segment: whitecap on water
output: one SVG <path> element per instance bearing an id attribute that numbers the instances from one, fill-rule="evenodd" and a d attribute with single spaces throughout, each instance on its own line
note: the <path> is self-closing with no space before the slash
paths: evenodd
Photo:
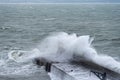
<path id="1" fill-rule="evenodd" d="M 43 20 L 47 21 L 51 21 L 57 19 L 55 18 L 47 18 Z"/>

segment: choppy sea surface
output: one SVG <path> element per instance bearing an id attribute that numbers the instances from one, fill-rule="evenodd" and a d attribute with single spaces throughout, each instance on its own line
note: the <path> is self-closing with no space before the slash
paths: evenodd
<path id="1" fill-rule="evenodd" d="M 8 53 L 14 49 L 18 49 L 30 51 L 29 50 L 36 48 L 43 39 L 52 32 L 59 32 L 76 33 L 78 36 L 83 35 L 89 35 L 93 37 L 94 37 L 93 45 L 96 49 L 99 54 L 104 54 L 112 56 L 114 58 L 119 61 L 120 59 L 120 4 L 0 4 L 0 75 L 11 75 L 11 73 L 16 74 L 30 74 L 35 73 L 38 71 L 36 67 L 31 62 L 25 63 L 17 63 L 8 59 Z"/>

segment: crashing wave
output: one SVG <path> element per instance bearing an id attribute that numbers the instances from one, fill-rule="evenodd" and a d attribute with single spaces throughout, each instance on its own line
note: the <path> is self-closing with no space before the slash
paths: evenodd
<path id="1" fill-rule="evenodd" d="M 93 40 L 94 39 L 89 37 L 91 36 L 88 35 L 78 36 L 74 33 L 72 34 L 68 34 L 64 32 L 59 32 L 61 33 L 54 33 L 44 39 L 40 44 L 37 49 L 33 49 L 32 51 L 11 51 L 8 56 L 10 57 L 8 58 L 18 62 L 25 61 L 27 61 L 33 59 L 37 57 L 42 58 L 46 58 L 44 59 L 49 60 L 55 62 L 63 62 L 70 61 L 72 60 L 74 55 L 80 56 L 79 57 L 80 59 L 85 60 L 91 62 L 108 69 L 114 71 L 118 73 L 120 73 L 120 63 L 111 57 L 110 56 L 97 54 L 97 52 L 93 47 L 91 44 Z"/>

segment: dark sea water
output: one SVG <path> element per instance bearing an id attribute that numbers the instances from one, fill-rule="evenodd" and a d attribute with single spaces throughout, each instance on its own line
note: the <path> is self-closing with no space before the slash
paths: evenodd
<path id="1" fill-rule="evenodd" d="M 15 74 L 18 73 L 17 70 L 24 69 L 21 72 L 21 74 L 25 72 L 25 70 L 28 74 L 29 69 L 33 70 L 33 74 L 36 70 L 36 67 L 34 71 L 34 68 L 31 69 L 31 67 L 35 66 L 29 63 L 25 64 L 19 64 L 11 61 L 7 61 L 8 57 L 7 56 L 9 51 L 13 49 L 17 49 L 28 50 L 32 49 L 39 45 L 39 44 L 43 38 L 44 39 L 49 33 L 54 32 L 60 32 L 75 33 L 80 36 L 81 35 L 88 35 L 93 36 L 95 40 L 93 42 L 94 47 L 95 47 L 99 54 L 105 54 L 109 55 L 113 57 L 117 60 L 120 60 L 120 4 L 0 4 L 0 69 L 0 75 L 3 75 L 8 74 L 8 75 L 14 71 L 16 70 Z M 25 69 L 24 65 L 25 66 L 27 67 Z M 27 80 L 31 80 L 29 79 L 24 79 Z"/>

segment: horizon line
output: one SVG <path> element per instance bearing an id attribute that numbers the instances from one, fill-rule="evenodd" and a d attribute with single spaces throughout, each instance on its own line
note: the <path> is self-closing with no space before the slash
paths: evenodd
<path id="1" fill-rule="evenodd" d="M 60 3 L 52 2 L 54 3 L 46 2 L 42 2 L 44 3 L 38 2 L 39 3 L 35 2 L 23 2 L 19 3 L 17 2 L 11 3 L 13 2 L 9 3 L 5 2 L 7 3 L 0 3 L 1 4 L 120 4 L 120 2 L 116 3 L 118 2 L 80 2 L 76 3 L 78 2 L 70 3 Z"/>

